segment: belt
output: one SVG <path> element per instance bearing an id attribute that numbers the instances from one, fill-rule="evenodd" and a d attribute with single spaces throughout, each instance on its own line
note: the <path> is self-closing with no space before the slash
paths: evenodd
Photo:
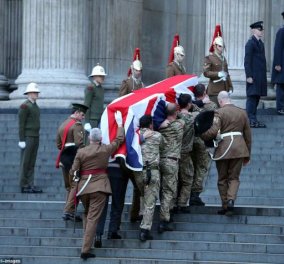
<path id="1" fill-rule="evenodd" d="M 80 171 L 80 174 L 83 175 L 89 175 L 100 174 L 107 173 L 106 169 L 91 169 L 89 170 L 84 170 Z"/>
<path id="2" fill-rule="evenodd" d="M 235 136 L 242 136 L 242 133 L 240 132 L 226 132 L 228 133 L 224 133 L 220 135 L 221 137 L 222 140 L 224 137 Z"/>
<path id="3" fill-rule="evenodd" d="M 67 143 L 63 146 L 66 147 L 75 146 L 75 143 Z"/>
<path id="4" fill-rule="evenodd" d="M 148 167 L 152 170 L 159 170 L 159 166 L 158 165 L 155 165 Z M 143 170 L 146 170 L 147 168 L 147 166 L 143 166 Z"/>
<path id="5" fill-rule="evenodd" d="M 179 159 L 175 157 L 171 157 L 167 156 L 168 157 L 160 157 L 163 159 L 171 159 L 176 161 L 180 160 Z"/>

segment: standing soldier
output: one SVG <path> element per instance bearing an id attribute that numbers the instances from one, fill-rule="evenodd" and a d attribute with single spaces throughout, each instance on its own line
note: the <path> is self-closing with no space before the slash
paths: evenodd
<path id="1" fill-rule="evenodd" d="M 214 102 L 218 105 L 217 95 L 221 91 L 233 92 L 233 88 L 232 84 L 228 70 L 228 65 L 226 59 L 224 55 L 224 42 L 222 36 L 221 29 L 220 25 L 216 25 L 212 43 L 209 50 L 211 54 L 205 57 L 204 65 L 203 68 L 203 72 L 204 76 L 210 79 L 208 84 L 207 93 L 209 96 L 210 100 Z"/>
<path id="2" fill-rule="evenodd" d="M 76 190 L 71 178 L 70 179 L 69 171 L 71 168 L 77 149 L 83 147 L 84 130 L 82 125 L 82 121 L 88 108 L 87 106 L 80 104 L 72 104 L 73 108 L 72 113 L 59 127 L 57 133 L 56 139 L 57 147 L 60 151 L 56 162 L 56 166 L 58 169 L 61 165 L 65 188 L 67 192 L 66 202 L 64 210 L 63 220 L 74 220 L 81 221 L 80 217 L 75 215 L 75 204 L 74 199 Z"/>
<path id="3" fill-rule="evenodd" d="M 256 116 L 257 112 L 257 107 L 259 103 L 261 96 L 267 96 L 267 85 L 266 68 L 266 64 L 265 51 L 264 44 L 261 39 L 263 36 L 263 21 L 259 21 L 252 24 L 250 26 L 252 32 L 252 36 L 247 42 L 245 46 L 245 54 L 244 63 L 246 78 L 246 95 L 247 93 L 246 109 L 250 123 L 250 127 L 255 128 L 265 128 L 266 125 L 258 121 Z"/>
<path id="4" fill-rule="evenodd" d="M 106 75 L 104 68 L 98 64 L 92 69 L 92 72 L 90 76 L 89 74 L 89 79 L 91 80 L 92 84 L 85 89 L 85 94 L 84 103 L 88 108 L 85 119 L 86 124 L 84 125 L 87 127 L 98 127 L 104 108 L 104 90 L 102 86 L 103 83 Z"/>
<path id="5" fill-rule="evenodd" d="M 144 83 L 142 81 L 142 63 L 140 59 L 140 49 L 136 47 L 134 55 L 134 60 L 129 70 L 128 74 L 128 78 L 122 82 L 119 92 L 119 97 L 130 93 L 136 90 L 140 89 L 144 87 Z"/>
<path id="6" fill-rule="evenodd" d="M 170 213 L 174 206 L 174 201 L 177 197 L 178 170 L 179 166 L 179 162 L 181 150 L 184 126 L 184 121 L 180 119 L 177 119 L 177 106 L 172 103 L 168 103 L 166 110 L 166 118 L 164 122 L 160 125 L 159 131 L 165 139 L 167 143 L 164 147 L 161 153 L 160 169 L 161 175 L 161 180 L 160 203 L 161 203 L 160 210 L 160 222 L 158 228 L 158 232 L 161 233 L 165 231 L 171 231 L 174 229 L 170 224 Z"/>
<path id="7" fill-rule="evenodd" d="M 100 128 L 93 128 L 90 132 L 90 145 L 79 150 L 76 155 L 70 174 L 76 177 L 79 173 L 78 193 L 77 195 L 80 199 L 85 209 L 86 223 L 84 223 L 85 228 L 81 253 L 81 258 L 85 260 L 89 258 L 94 258 L 95 254 L 89 252 L 93 244 L 98 221 L 105 205 L 106 197 L 112 192 L 106 170 L 108 166 L 108 162 L 110 157 L 118 148 L 124 139 L 124 130 L 122 126 L 122 119 L 121 112 L 115 112 L 115 119 L 118 126 L 117 135 L 114 141 L 107 145 L 101 143 L 102 135 Z"/>
<path id="8" fill-rule="evenodd" d="M 144 241 L 153 239 L 150 232 L 152 225 L 154 214 L 156 202 L 159 196 L 160 186 L 160 174 L 159 169 L 160 157 L 160 153 L 161 149 L 165 143 L 163 140 L 163 138 L 159 132 L 153 131 L 153 132 L 152 136 L 146 138 L 144 142 L 141 147 L 142 151 L 143 166 L 143 170 L 141 175 L 143 179 L 144 199 L 143 198 L 144 206 L 143 218 L 140 227 L 140 240 L 144 242 Z M 140 118 L 140 130 L 142 137 L 146 131 L 153 130 L 153 123 L 151 115 L 145 115 Z"/>
<path id="9" fill-rule="evenodd" d="M 168 63 L 166 71 L 166 77 L 168 78 L 173 76 L 186 74 L 186 70 L 183 64 L 182 63 L 185 57 L 184 47 L 183 49 L 183 47 L 179 45 L 179 35 L 175 35 L 174 38 L 172 45 Z"/>
<path id="10" fill-rule="evenodd" d="M 179 171 L 178 190 L 177 207 L 177 211 L 183 213 L 189 213 L 189 209 L 187 206 L 190 197 L 191 189 L 193 181 L 193 167 L 191 155 L 190 155 L 193 148 L 194 133 L 194 129 L 193 122 L 194 120 L 192 116 L 189 112 L 189 110 L 192 106 L 192 97 L 188 94 L 181 94 L 178 99 L 178 103 L 180 107 L 180 113 L 178 114 L 178 118 L 183 120 L 185 124 L 184 127 L 184 132 L 182 142 L 181 153 L 181 157 L 179 161 Z"/>
<path id="11" fill-rule="evenodd" d="M 24 94 L 28 96 L 28 99 L 21 105 L 18 113 L 19 123 L 19 141 L 18 145 L 21 149 L 20 176 L 20 185 L 22 193 L 40 193 L 43 191 L 35 186 L 34 185 L 34 169 L 36 161 L 37 153 L 39 145 L 40 116 L 40 110 L 36 102 L 38 95 L 40 92 L 36 83 L 29 83 Z"/>
<path id="12" fill-rule="evenodd" d="M 284 24 L 278 31 L 276 35 L 275 43 L 274 48 L 274 56 L 272 70 L 271 82 L 276 85 L 276 109 L 278 114 L 280 115 L 284 115 Z M 283 20 L 284 18 L 284 12 L 282 12 Z"/>
<path id="13" fill-rule="evenodd" d="M 230 217 L 233 213 L 234 203 L 237 197 L 238 188 L 240 183 L 239 178 L 242 166 L 247 164 L 250 160 L 251 146 L 251 132 L 249 122 L 246 113 L 243 109 L 237 107 L 232 104 L 227 92 L 223 91 L 218 94 L 218 100 L 221 107 L 220 109 L 216 110 L 212 127 L 200 136 L 205 140 L 211 140 L 217 137 L 220 139 L 213 158 L 215 160 L 218 173 L 218 188 L 222 203 L 222 210 L 218 211 L 218 214 L 225 214 Z"/>

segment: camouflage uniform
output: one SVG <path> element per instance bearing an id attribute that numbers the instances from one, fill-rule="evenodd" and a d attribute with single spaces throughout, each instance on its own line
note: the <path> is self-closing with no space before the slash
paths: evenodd
<path id="1" fill-rule="evenodd" d="M 193 165 L 194 175 L 193 182 L 191 190 L 191 195 L 192 197 L 199 196 L 199 195 L 203 190 L 203 184 L 204 180 L 208 174 L 211 163 L 211 160 L 203 140 L 199 137 L 195 137 L 194 140 L 193 147 L 193 151 L 191 152 L 192 162 L 193 160 Z M 213 102 L 211 102 L 204 105 L 203 108 L 198 108 L 196 107 L 193 111 L 193 115 L 196 116 L 199 112 L 209 110 L 213 110 L 217 108 L 217 105 Z"/>
<path id="2" fill-rule="evenodd" d="M 168 126 L 159 130 L 159 131 L 164 137 L 167 142 L 162 151 L 161 154 L 160 170 L 161 174 L 161 190 L 160 201 L 161 205 L 160 212 L 160 220 L 163 221 L 169 222 L 170 218 L 170 211 L 173 207 L 174 200 L 177 196 L 178 169 L 182 142 L 184 124 L 184 120 L 177 119 L 169 124 Z"/>
<path id="3" fill-rule="evenodd" d="M 178 206 L 183 207 L 187 206 L 187 203 L 190 197 L 191 188 L 193 180 L 193 176 L 194 174 L 192 160 L 190 154 L 192 150 L 193 146 L 194 135 L 193 118 L 190 114 L 179 113 L 178 118 L 182 119 L 185 123 L 181 151 L 181 158 L 179 162 L 179 181 L 178 185 L 179 192 L 177 204 Z"/>
<path id="4" fill-rule="evenodd" d="M 160 151 L 164 144 L 162 135 L 158 132 L 154 132 L 152 136 L 146 139 L 144 143 L 141 146 L 142 150 L 143 166 L 143 170 L 141 175 L 143 179 L 144 185 L 144 198 L 143 200 L 144 204 L 144 208 L 143 219 L 139 228 L 149 230 L 151 229 L 154 213 L 156 202 L 159 196 L 160 186 L 160 174 L 159 169 L 160 155 Z M 150 181 L 148 185 L 146 185 L 147 181 L 147 172 L 146 161 L 148 161 L 151 172 L 151 177 Z M 140 130 L 142 135 L 148 129 L 144 128 Z"/>

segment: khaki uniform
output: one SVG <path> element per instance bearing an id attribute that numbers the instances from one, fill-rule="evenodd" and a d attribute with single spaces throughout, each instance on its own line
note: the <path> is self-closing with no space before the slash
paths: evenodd
<path id="1" fill-rule="evenodd" d="M 170 210 L 173 209 L 174 201 L 177 197 L 177 192 L 178 172 L 180 155 L 185 122 L 181 119 L 177 119 L 169 124 L 166 128 L 161 128 L 159 131 L 165 139 L 166 143 L 161 153 L 160 169 L 161 175 L 161 185 L 160 204 L 161 202 L 160 211 L 160 220 L 168 222 L 170 218 Z"/>
<path id="2" fill-rule="evenodd" d="M 99 127 L 98 126 L 100 122 L 101 116 L 104 110 L 104 90 L 102 86 L 100 85 L 96 86 L 95 84 L 87 87 L 85 90 L 84 105 L 88 106 L 89 107 L 86 113 L 85 118 L 85 122 L 91 124 L 92 128 L 97 127 Z"/>
<path id="3" fill-rule="evenodd" d="M 141 81 L 134 80 L 132 76 L 122 82 L 119 92 L 119 97 L 123 96 L 132 92 L 135 90 L 137 90 L 143 88 L 144 86 L 143 82 Z"/>
<path id="4" fill-rule="evenodd" d="M 223 62 L 222 63 L 222 59 L 214 53 L 205 57 L 205 59 L 203 67 L 203 73 L 205 77 L 210 78 L 209 83 L 207 89 L 207 93 L 209 96 L 210 100 L 214 102 L 218 105 L 218 102 L 217 97 L 220 91 L 226 91 L 228 92 L 233 89 L 233 87 L 229 73 L 227 76 L 226 81 L 220 80 L 222 81 L 214 82 L 220 79 L 220 77 L 218 77 L 218 72 L 223 71 L 227 72 L 228 74 L 228 65 L 225 57 Z M 222 66 L 223 63 L 223 68 Z"/>
<path id="5" fill-rule="evenodd" d="M 251 132 L 248 118 L 246 113 L 244 110 L 237 107 L 232 104 L 229 104 L 217 110 L 214 119 L 212 127 L 207 131 L 201 135 L 204 140 L 215 138 L 219 129 L 221 134 L 232 132 L 240 132 L 243 134 L 233 136 L 233 142 L 227 153 L 223 156 L 231 142 L 231 136 L 225 136 L 219 144 L 215 151 L 214 158 L 222 158 L 216 161 L 216 165 L 218 173 L 218 187 L 221 199 L 224 206 L 228 200 L 235 200 L 236 198 L 240 182 L 238 181 L 244 158 L 249 158 L 251 151 Z"/>
<path id="6" fill-rule="evenodd" d="M 88 179 L 89 175 L 92 175 L 89 182 L 80 194 L 79 197 L 85 209 L 86 223 L 84 223 L 85 229 L 82 248 L 82 253 L 88 253 L 93 243 L 97 224 L 100 216 L 105 205 L 106 196 L 111 194 L 111 186 L 106 172 L 100 172 L 92 174 L 84 174 L 84 171 L 101 169 L 102 170 L 106 170 L 110 156 L 116 151 L 124 139 L 124 129 L 119 127 L 116 139 L 109 145 L 100 144 L 100 143 L 90 145 L 79 150 L 78 151 L 73 164 L 70 174 L 73 175 L 74 171 L 78 170 L 82 173 L 78 186 L 78 191 L 80 192 Z"/>
<path id="7" fill-rule="evenodd" d="M 143 219 L 140 226 L 141 229 L 151 230 L 154 213 L 156 202 L 159 196 L 160 186 L 160 174 L 159 170 L 160 156 L 160 152 L 164 144 L 163 136 L 158 132 L 154 131 L 152 136 L 146 139 L 144 143 L 141 146 L 142 152 L 143 166 L 143 170 L 141 175 L 143 183 L 144 191 L 144 200 L 143 198 L 144 206 Z M 151 172 L 151 179 L 148 185 L 146 185 L 147 179 L 147 174 L 146 161 L 148 161 Z M 140 133 L 143 134 L 148 129 L 142 128 Z"/>
<path id="8" fill-rule="evenodd" d="M 177 205 L 181 207 L 185 207 L 190 197 L 191 188 L 193 180 L 194 173 L 192 169 L 189 168 L 193 168 L 192 160 L 190 154 L 191 150 L 192 152 L 194 137 L 194 128 L 193 123 L 194 119 L 189 113 L 187 114 L 183 113 L 179 113 L 178 118 L 182 119 L 185 122 L 184 131 L 182 142 L 181 153 L 181 158 L 179 161 L 179 178 L 178 185 L 179 193 L 177 201 Z"/>
<path id="9" fill-rule="evenodd" d="M 23 104 L 22 103 L 18 112 L 19 130 L 19 141 L 26 142 L 26 147 L 21 150 L 20 173 L 20 186 L 21 188 L 25 187 L 34 186 L 34 169 L 36 161 L 37 153 L 39 145 L 40 116 L 40 110 L 37 104 L 33 103 L 29 100 L 26 100 Z"/>
<path id="10" fill-rule="evenodd" d="M 74 213 L 75 209 L 74 198 L 76 190 L 75 187 L 74 183 L 72 181 L 72 177 L 70 177 L 69 173 L 70 172 L 63 167 L 65 166 L 61 166 L 65 187 L 67 192 L 65 208 L 64 207 L 64 212 L 73 213 Z M 66 139 L 65 145 L 68 144 L 72 143 L 76 145 L 78 148 L 83 147 L 84 130 L 81 122 L 80 121 L 76 121 L 76 123 L 69 128 Z M 59 127 L 57 133 L 56 140 L 57 148 L 60 150 L 62 146 L 62 139 L 65 127 L 74 118 L 70 117 L 69 116 Z"/>
<path id="11" fill-rule="evenodd" d="M 178 75 L 182 75 L 186 74 L 186 71 L 183 65 L 182 64 L 178 65 L 174 60 L 173 62 L 169 63 L 166 70 L 166 76 L 167 78 L 172 77 Z"/>

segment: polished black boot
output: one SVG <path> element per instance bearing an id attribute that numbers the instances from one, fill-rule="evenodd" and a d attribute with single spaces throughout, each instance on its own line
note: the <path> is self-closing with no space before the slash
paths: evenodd
<path id="1" fill-rule="evenodd" d="M 162 233 L 166 231 L 173 231 L 174 229 L 171 223 L 166 221 L 161 221 L 158 227 L 158 233 Z"/>
<path id="2" fill-rule="evenodd" d="M 108 239 L 121 239 L 122 237 L 116 232 L 109 232 L 107 238 Z"/>
<path id="3" fill-rule="evenodd" d="M 97 235 L 95 238 L 94 245 L 95 248 L 101 248 L 102 246 L 102 240 L 101 235 Z"/>
<path id="4" fill-rule="evenodd" d="M 140 241 L 144 242 L 148 240 L 152 240 L 153 239 L 152 235 L 151 235 L 149 230 L 143 229 L 142 230 L 141 228 L 139 237 Z"/>
<path id="5" fill-rule="evenodd" d="M 201 199 L 199 196 L 200 194 L 200 192 L 194 192 L 192 193 L 191 194 L 190 201 L 190 205 L 193 206 L 205 206 L 205 204 Z"/>
<path id="6" fill-rule="evenodd" d="M 81 256 L 80 256 L 83 260 L 87 260 L 89 258 L 94 258 L 97 256 L 95 254 L 91 253 L 81 253 Z"/>

